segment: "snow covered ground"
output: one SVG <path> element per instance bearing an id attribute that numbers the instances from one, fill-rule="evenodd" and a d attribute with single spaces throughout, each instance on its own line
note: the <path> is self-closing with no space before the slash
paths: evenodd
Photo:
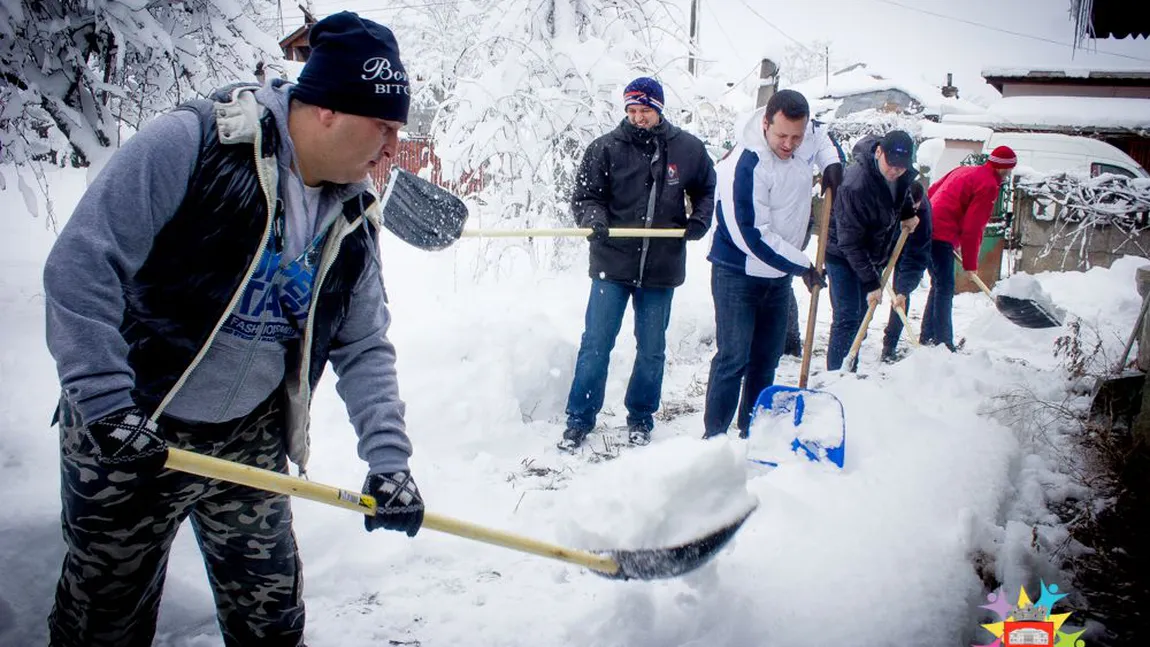
<path id="1" fill-rule="evenodd" d="M 536 272 L 513 242 L 494 242 L 489 250 L 507 246 L 498 270 L 477 276 L 472 268 L 482 241 L 466 240 L 438 254 L 416 251 L 384 234 L 383 255 L 409 428 L 416 450 L 411 466 L 431 511 L 578 548 L 634 547 L 666 544 L 705 532 L 754 498 L 760 505 L 730 545 L 709 564 L 684 578 L 653 582 L 618 582 L 557 562 L 424 530 L 413 541 L 394 533 L 366 533 L 355 514 L 305 501 L 295 503 L 296 528 L 305 566 L 309 645 L 547 646 L 952 645 L 991 641 L 978 623 L 988 621 L 983 588 L 971 560 L 982 552 L 995 558 L 994 572 L 1010 586 L 1037 589 L 1039 577 L 1056 578 L 1031 551 L 1032 523 L 1051 524 L 1046 503 L 1067 495 L 1067 478 L 1058 473 L 1057 442 L 1017 433 L 990 416 L 1000 396 L 1022 390 L 1058 400 L 1066 387 L 1051 349 L 1061 330 L 1024 330 L 1009 324 L 981 294 L 956 298 L 956 336 L 967 339 L 962 354 L 923 348 L 891 367 L 878 363 L 878 338 L 887 313 L 880 311 L 860 360 L 864 377 L 823 373 L 823 356 L 816 356 L 811 386 L 837 394 L 846 409 L 846 469 L 791 460 L 766 473 L 743 461 L 746 447 L 734 440 L 701 441 L 703 396 L 714 331 L 705 241 L 692 244 L 687 284 L 675 293 L 662 411 L 650 447 L 617 449 L 597 433 L 584 457 L 563 456 L 556 449 L 589 286 L 583 259 L 565 273 Z M 58 390 L 53 365 L 44 345 L 40 270 L 54 235 L 26 211 L 12 181 L 0 197 L 0 486 L 6 510 L 0 516 L 0 645 L 41 645 L 61 555 L 56 431 L 48 425 Z M 1140 308 L 1132 277 L 1140 259 L 1125 259 L 1111 269 L 1037 277 L 1056 304 L 1098 328 L 1115 356 Z M 184 528 L 171 559 L 157 645 L 194 647 L 220 645 L 208 586 L 191 533 Z M 312 480 L 358 489 L 364 475 L 344 409 L 329 380 L 320 387 L 313 411 Z M 622 397 L 634 351 L 627 318 L 612 363 L 603 423 L 623 425 Z M 52 177 L 58 212 L 69 213 L 83 187 L 83 174 L 65 170 Z M 796 384 L 799 361 L 785 357 L 776 383 Z M 821 304 L 817 348 L 825 348 L 830 303 Z M 911 316 L 917 326 L 926 287 L 912 294 Z M 593 453 L 617 453 L 615 460 L 593 461 Z"/>

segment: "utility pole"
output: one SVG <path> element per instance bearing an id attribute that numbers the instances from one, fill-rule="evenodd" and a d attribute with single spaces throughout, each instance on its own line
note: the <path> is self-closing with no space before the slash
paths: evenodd
<path id="1" fill-rule="evenodd" d="M 829 44 L 825 46 L 824 52 L 825 70 L 825 85 L 829 86 Z"/>
<path id="2" fill-rule="evenodd" d="M 701 0 L 691 0 L 690 12 L 689 45 L 688 71 L 692 76 L 696 76 L 698 72 L 698 64 L 697 55 L 699 47 L 699 21 L 698 17 Z"/>
<path id="3" fill-rule="evenodd" d="M 771 59 L 763 58 L 761 64 L 759 87 L 756 100 L 756 108 L 765 106 L 770 99 L 777 90 L 778 86 L 778 76 L 779 68 Z"/>

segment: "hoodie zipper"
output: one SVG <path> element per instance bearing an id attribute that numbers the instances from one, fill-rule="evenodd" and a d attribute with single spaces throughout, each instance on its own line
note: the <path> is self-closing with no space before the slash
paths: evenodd
<path id="1" fill-rule="evenodd" d="M 262 149 L 262 131 L 258 121 L 255 127 L 253 151 L 256 174 L 267 204 L 267 216 L 263 233 L 260 239 L 251 263 L 248 267 L 240 284 L 207 338 L 191 362 L 157 407 L 151 417 L 153 421 L 157 420 L 197 366 L 201 362 L 211 346 L 214 339 L 235 308 L 260 263 L 262 251 L 266 249 L 271 232 L 274 215 L 275 201 L 268 183 L 260 153 Z"/>
<path id="2" fill-rule="evenodd" d="M 301 357 L 299 374 L 300 386 L 304 396 L 303 401 L 305 405 L 310 404 L 310 351 L 313 335 L 313 327 L 315 319 L 315 312 L 323 282 L 338 256 L 339 250 L 344 238 L 362 223 L 363 218 L 362 214 L 345 227 L 340 228 L 338 232 L 331 232 L 332 238 L 327 241 L 324 252 L 321 256 L 321 263 L 316 274 L 313 284 L 311 301 L 309 305 L 307 321 L 305 325 L 301 347 Z M 330 254 L 326 253 L 329 248 L 335 250 Z"/>

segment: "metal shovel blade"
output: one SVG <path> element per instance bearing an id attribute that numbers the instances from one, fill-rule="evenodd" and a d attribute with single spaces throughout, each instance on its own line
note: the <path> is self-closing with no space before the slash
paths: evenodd
<path id="1" fill-rule="evenodd" d="M 695 570 L 707 562 L 722 548 L 726 545 L 753 512 L 757 509 L 757 504 L 733 522 L 703 537 L 675 547 L 651 549 L 604 551 L 600 554 L 612 558 L 620 567 L 613 575 L 602 571 L 594 571 L 608 579 L 632 580 L 648 580 L 673 578 Z"/>
<path id="2" fill-rule="evenodd" d="M 1057 327 L 1061 326 L 1062 322 L 1056 313 L 1052 312 L 1041 304 L 1033 300 L 1027 299 L 1022 299 L 1005 295 L 998 295 L 995 299 L 996 308 L 1009 320 L 1020 327 L 1036 329 Z"/>
<path id="3" fill-rule="evenodd" d="M 824 391 L 778 385 L 772 385 L 761 392 L 753 408 L 750 428 L 754 429 L 756 419 L 765 415 L 774 417 L 780 424 L 773 430 L 782 433 L 782 429 L 793 429 L 794 437 L 790 444 L 791 451 L 814 462 L 827 461 L 842 469 L 845 462 L 845 411 L 840 400 L 832 394 Z M 779 463 L 768 459 L 751 457 L 753 462 L 773 467 Z M 753 445 L 755 439 L 749 439 Z"/>
<path id="4" fill-rule="evenodd" d="M 467 207 L 457 196 L 411 173 L 394 166 L 390 172 L 390 178 L 382 200 L 382 217 L 384 226 L 400 239 L 420 249 L 435 251 L 446 248 L 460 238 L 468 215 Z"/>

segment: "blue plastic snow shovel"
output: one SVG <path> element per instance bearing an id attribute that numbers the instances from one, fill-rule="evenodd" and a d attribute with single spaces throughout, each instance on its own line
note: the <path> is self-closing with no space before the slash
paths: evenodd
<path id="1" fill-rule="evenodd" d="M 754 405 L 748 430 L 749 461 L 771 467 L 778 466 L 777 453 L 785 451 L 785 438 L 793 435 L 789 450 L 814 461 L 829 461 L 842 469 L 845 459 L 845 414 L 841 401 L 834 395 L 823 391 L 807 389 L 821 286 L 816 284 L 811 291 L 798 387 L 771 385 L 761 392 Z M 815 267 L 821 273 L 825 263 L 826 243 L 833 201 L 833 191 L 826 190 L 819 226 Z M 757 438 L 752 434 L 757 425 L 760 433 L 775 437 Z M 763 425 L 764 416 L 768 416 L 769 426 Z"/>

